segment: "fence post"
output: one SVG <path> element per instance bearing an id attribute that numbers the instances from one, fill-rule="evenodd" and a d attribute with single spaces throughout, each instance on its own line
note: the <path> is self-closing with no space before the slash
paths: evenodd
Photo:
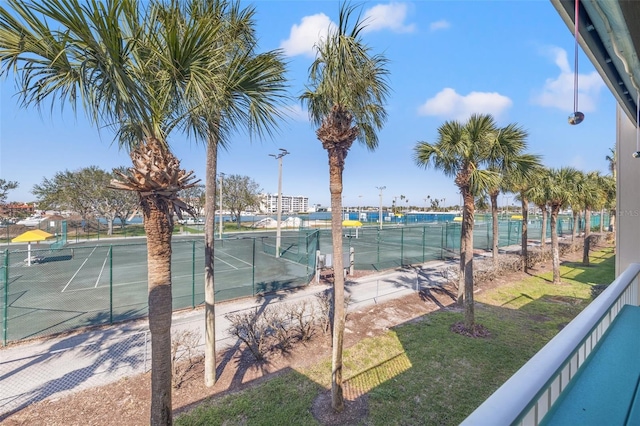
<path id="1" fill-rule="evenodd" d="M 9 274 L 8 272 L 9 258 L 9 250 L 5 248 L 4 255 L 4 269 L 3 273 L 4 289 L 3 312 L 3 346 L 7 346 L 8 330 L 8 288 L 9 282 L 8 278 Z"/>
<path id="2" fill-rule="evenodd" d="M 111 245 L 110 244 L 109 251 L 109 268 L 110 272 L 109 275 L 109 291 L 110 295 L 109 296 L 110 304 L 109 313 L 110 311 L 109 319 L 109 323 L 113 325 L 113 261 L 112 250 L 113 246 Z"/>
<path id="3" fill-rule="evenodd" d="M 380 230 L 377 230 L 377 258 L 376 269 L 378 269 L 379 271 L 380 265 L 380 238 L 381 240 Z"/>
<path id="4" fill-rule="evenodd" d="M 401 245 L 400 262 L 400 266 L 403 266 L 404 264 L 404 228 L 401 228 Z"/>
<path id="5" fill-rule="evenodd" d="M 255 296 L 255 273 L 256 245 L 256 237 L 252 238 L 253 243 L 252 256 L 252 295 Z"/>
<path id="6" fill-rule="evenodd" d="M 195 308 L 195 241 L 196 240 L 192 241 L 192 308 Z"/>
<path id="7" fill-rule="evenodd" d="M 426 256 L 425 254 L 426 248 L 426 228 L 427 227 L 423 226 L 422 235 L 422 249 L 423 253 L 422 260 L 423 264 L 426 260 Z"/>
<path id="8" fill-rule="evenodd" d="M 440 259 L 443 260 L 444 260 L 444 241 L 446 230 L 446 226 L 447 222 L 445 222 L 443 227 L 441 224 L 441 254 Z"/>

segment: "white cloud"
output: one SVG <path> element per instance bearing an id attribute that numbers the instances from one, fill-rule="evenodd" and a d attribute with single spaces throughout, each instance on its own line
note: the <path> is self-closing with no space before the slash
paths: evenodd
<path id="1" fill-rule="evenodd" d="M 438 21 L 432 22 L 429 27 L 431 32 L 433 32 L 450 28 L 451 25 L 449 21 L 444 20 L 440 20 Z"/>
<path id="2" fill-rule="evenodd" d="M 364 16 L 365 27 L 364 31 L 369 32 L 387 29 L 400 33 L 412 32 L 416 29 L 414 24 L 405 24 L 404 22 L 407 17 L 408 8 L 406 3 L 398 3 L 392 2 L 388 4 L 379 4 L 365 11 Z"/>
<path id="3" fill-rule="evenodd" d="M 280 46 L 284 51 L 287 56 L 294 56 L 302 54 L 313 57 L 315 56 L 314 45 L 322 38 L 326 37 L 329 29 L 335 27 L 335 25 L 326 14 L 320 13 L 313 15 L 303 17 L 299 25 L 294 24 L 291 29 L 289 38 L 281 42 Z"/>
<path id="4" fill-rule="evenodd" d="M 302 121 L 304 122 L 309 121 L 309 115 L 307 109 L 303 109 L 300 104 L 290 104 L 292 105 L 287 105 L 282 108 L 282 111 L 289 117 L 296 121 Z"/>
<path id="5" fill-rule="evenodd" d="M 559 47 L 551 46 L 542 51 L 543 55 L 548 57 L 556 64 L 560 71 L 556 77 L 546 79 L 543 87 L 537 90 L 532 97 L 532 103 L 540 106 L 556 108 L 569 113 L 574 111 L 574 72 L 571 70 L 568 59 L 567 51 Z M 590 112 L 595 111 L 601 89 L 605 86 L 598 72 L 594 71 L 588 74 L 578 74 L 578 110 L 585 112 Z"/>
<path id="6" fill-rule="evenodd" d="M 436 116 L 445 119 L 452 119 L 462 121 L 468 120 L 471 115 L 475 113 L 482 114 L 492 114 L 496 120 L 512 105 L 512 101 L 507 97 L 495 92 L 472 92 L 465 96 L 456 93 L 455 89 L 449 88 L 445 88 L 433 97 L 429 99 L 419 107 L 418 111 L 419 115 Z"/>

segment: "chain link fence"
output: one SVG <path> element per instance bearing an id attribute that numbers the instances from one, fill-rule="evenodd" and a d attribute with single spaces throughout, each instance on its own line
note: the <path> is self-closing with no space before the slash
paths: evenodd
<path id="1" fill-rule="evenodd" d="M 0 311 L 3 344 L 63 332 L 82 327 L 101 325 L 144 317 L 148 314 L 147 261 L 146 243 L 101 245 L 75 244 L 56 249 L 35 247 L 31 249 L 31 265 L 24 261 L 28 253 L 24 250 L 5 250 L 0 253 Z M 216 241 L 214 265 L 215 301 L 224 301 L 307 285 L 315 275 L 315 262 L 319 241 L 319 231 L 297 231 L 294 236 L 282 236 L 282 246 L 287 248 L 278 259 L 270 249 L 275 246 L 274 237 L 254 237 L 232 238 Z M 173 310 L 193 308 L 204 304 L 204 239 L 173 238 L 171 259 Z"/>

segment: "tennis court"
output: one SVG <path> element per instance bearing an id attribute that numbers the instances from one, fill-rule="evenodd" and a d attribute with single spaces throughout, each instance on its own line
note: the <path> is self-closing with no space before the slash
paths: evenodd
<path id="1" fill-rule="evenodd" d="M 3 342 L 15 341 L 85 326 L 103 324 L 147 316 L 147 252 L 145 242 L 136 243 L 103 245 L 74 244 L 58 250 L 36 247 L 30 252 L 39 259 L 29 267 L 26 261 L 26 247 L 15 246 L 4 252 L 2 272 L 0 314 L 3 319 Z M 283 237 L 283 246 L 300 248 L 297 258 L 306 261 L 302 264 L 285 257 L 277 258 L 263 251 L 264 240 L 274 236 L 256 237 L 216 241 L 214 264 L 215 292 L 216 302 L 308 284 L 314 273 L 315 246 L 310 255 L 301 252 L 307 247 L 298 247 L 299 236 L 292 242 Z M 174 238 L 172 245 L 172 286 L 174 310 L 195 307 L 204 303 L 204 240 L 196 238 Z"/>

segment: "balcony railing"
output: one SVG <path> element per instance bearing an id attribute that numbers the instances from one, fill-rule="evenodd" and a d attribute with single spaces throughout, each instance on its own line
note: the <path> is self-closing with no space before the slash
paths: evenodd
<path id="1" fill-rule="evenodd" d="M 495 392 L 461 424 L 465 426 L 480 425 L 538 425 L 580 368 L 623 306 L 627 304 L 638 306 L 640 301 L 639 281 L 640 263 L 633 263 L 601 294 Z"/>

